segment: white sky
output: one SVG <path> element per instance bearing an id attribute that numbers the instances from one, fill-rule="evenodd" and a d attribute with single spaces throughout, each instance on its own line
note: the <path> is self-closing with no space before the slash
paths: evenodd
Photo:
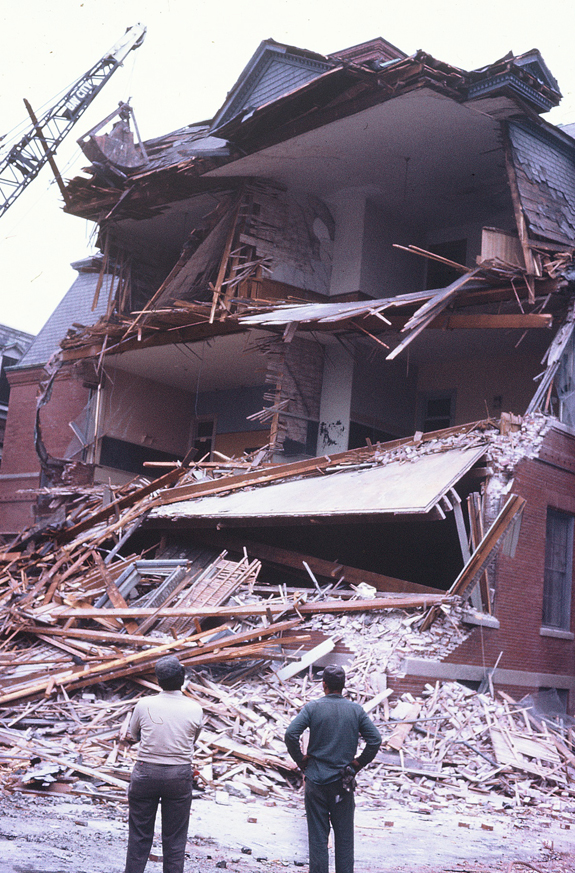
<path id="1" fill-rule="evenodd" d="M 483 0 L 477 3 L 466 0 L 305 0 L 133 0 L 13 0 L 0 10 L 0 137 L 27 120 L 24 96 L 38 113 L 106 53 L 130 25 L 140 22 L 149 28 L 143 45 L 128 56 L 123 68 L 115 73 L 61 146 L 56 159 L 63 177 L 71 178 L 87 163 L 75 140 L 116 108 L 119 101 L 130 99 L 144 140 L 213 116 L 260 42 L 268 37 L 325 54 L 381 36 L 409 54 L 421 48 L 444 62 L 469 70 L 491 63 L 511 50 L 516 54 L 538 47 L 565 96 L 560 107 L 545 117 L 556 124 L 575 122 L 575 1 L 567 0 Z M 76 277 L 69 264 L 93 251 L 90 241 L 93 225 L 62 213 L 61 197 L 47 166 L 0 219 L 0 323 L 36 334 Z"/>

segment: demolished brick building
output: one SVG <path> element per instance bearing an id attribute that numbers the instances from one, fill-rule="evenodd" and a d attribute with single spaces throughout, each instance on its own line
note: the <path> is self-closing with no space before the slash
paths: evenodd
<path id="1" fill-rule="evenodd" d="M 575 215 L 575 139 L 540 116 L 560 101 L 560 89 L 537 50 L 508 56 L 480 70 L 465 73 L 420 51 L 410 57 L 380 38 L 326 57 L 269 40 L 262 43 L 213 119 L 134 146 L 124 123 L 82 142 L 92 166 L 68 184 L 69 212 L 98 223 L 100 255 L 77 264 L 79 279 L 9 378 L 12 391 L 0 483 L 2 529 L 6 536 L 38 520 L 37 493 L 44 486 L 116 485 L 193 460 L 191 481 L 164 490 L 140 528 L 167 543 L 201 542 L 260 558 L 273 573 L 298 559 L 334 578 L 367 582 L 380 591 L 457 594 L 470 601 L 471 634 L 442 661 L 406 662 L 397 688 L 446 677 L 478 684 L 485 675 L 515 695 L 552 687 L 573 712 L 575 675 L 571 602 L 575 505 L 575 423 L 572 390 Z"/>

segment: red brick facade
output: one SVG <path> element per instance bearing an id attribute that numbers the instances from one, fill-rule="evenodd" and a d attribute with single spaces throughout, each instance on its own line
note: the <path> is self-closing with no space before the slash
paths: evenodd
<path id="1" fill-rule="evenodd" d="M 4 450 L 0 472 L 0 534 L 11 535 L 34 522 L 33 506 L 36 496 L 18 492 L 36 488 L 40 483 L 40 465 L 34 444 L 34 433 L 38 385 L 43 375 L 43 368 L 37 368 L 13 371 L 10 375 L 11 395 L 7 420 Z M 55 380 L 50 401 L 41 410 L 42 434 L 47 451 L 54 457 L 65 457 L 73 436 L 68 424 L 79 416 L 88 400 L 89 391 L 71 369 L 62 369 Z"/>
<path id="2" fill-rule="evenodd" d="M 472 665 L 485 669 L 493 668 L 497 662 L 499 671 L 519 671 L 525 674 L 520 686 L 496 681 L 495 685 L 518 699 L 543 687 L 562 687 L 552 677 L 575 677 L 575 642 L 565 634 L 563 639 L 541 634 L 547 508 L 551 507 L 575 515 L 575 436 L 554 428 L 546 436 L 538 459 L 523 459 L 515 469 L 512 492 L 526 499 L 519 539 L 515 556 L 510 558 L 500 552 L 495 565 L 494 617 L 499 620 L 500 628 L 476 627 L 465 641 L 444 659 L 444 664 Z M 398 694 L 407 690 L 418 694 L 427 683 L 434 683 L 434 679 L 407 676 L 389 683 Z M 569 713 L 575 711 L 575 694 L 571 691 L 569 698 Z M 573 596 L 570 632 L 575 634 L 574 601 Z M 533 684 L 529 684 L 529 674 L 535 674 Z"/>

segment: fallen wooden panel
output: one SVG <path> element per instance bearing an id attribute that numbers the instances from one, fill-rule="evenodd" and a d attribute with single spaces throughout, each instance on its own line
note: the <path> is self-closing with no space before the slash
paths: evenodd
<path id="1" fill-rule="evenodd" d="M 197 608 L 216 607 L 225 603 L 238 589 L 243 584 L 254 585 L 262 565 L 258 560 L 250 561 L 246 558 L 242 558 L 239 562 L 228 560 L 221 555 L 198 579 L 194 581 L 188 590 L 183 592 L 173 607 L 178 608 L 183 608 L 190 606 Z M 167 618 L 159 622 L 157 628 L 160 632 L 185 633 L 195 620 L 191 617 Z"/>
<path id="2" fill-rule="evenodd" d="M 184 500 L 177 505 L 157 506 L 150 514 L 150 520 L 209 519 L 224 525 L 226 520 L 302 518 L 327 517 L 355 518 L 369 516 L 380 518 L 428 513 L 473 466 L 486 453 L 485 444 L 480 447 L 450 448 L 446 450 L 418 454 L 406 459 L 393 460 L 386 464 L 375 464 L 366 468 L 344 469 L 340 468 L 329 475 L 288 479 L 262 488 L 239 490 L 220 496 L 213 494 L 192 500 Z M 166 492 L 169 502 L 173 505 L 175 492 Z M 284 470 L 283 477 L 298 472 Z M 265 482 L 266 476 L 256 480 L 252 484 Z M 185 499 L 185 487 L 178 490 Z M 222 483 L 219 490 L 228 490 Z M 196 493 L 188 496 L 201 496 Z"/>

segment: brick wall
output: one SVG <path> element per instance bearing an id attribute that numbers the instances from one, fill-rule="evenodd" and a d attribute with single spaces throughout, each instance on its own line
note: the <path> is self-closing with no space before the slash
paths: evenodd
<path id="1" fill-rule="evenodd" d="M 34 433 L 37 389 L 44 372 L 41 367 L 15 371 L 9 374 L 11 390 L 2 463 L 0 470 L 0 534 L 12 534 L 34 522 L 33 507 L 35 496 L 17 493 L 22 490 L 35 488 L 39 485 L 40 466 L 34 445 Z M 88 391 L 72 369 L 62 369 L 55 380 L 50 401 L 41 410 L 42 435 L 48 452 L 55 457 L 65 457 L 68 449 L 74 438 L 68 423 L 79 416 L 88 400 Z"/>
<path id="2" fill-rule="evenodd" d="M 290 398 L 288 410 L 290 416 L 283 419 L 285 426 L 285 437 L 305 445 L 306 441 L 308 420 L 318 422 L 319 416 L 323 370 L 323 349 L 317 342 L 301 339 L 297 336 L 288 344 L 277 344 L 277 354 L 283 356 L 283 363 L 279 364 L 277 355 L 270 355 L 276 366 L 281 366 L 282 376 L 281 400 Z"/>
<path id="3" fill-rule="evenodd" d="M 463 643 L 442 660 L 444 664 L 462 664 L 489 668 L 495 665 L 501 653 L 498 669 L 575 677 L 575 641 L 568 639 L 560 639 L 540 635 L 542 610 L 547 507 L 552 507 L 575 515 L 575 436 L 552 429 L 546 436 L 537 459 L 523 459 L 516 467 L 512 491 L 526 499 L 521 529 L 515 557 L 506 556 L 499 550 L 494 569 L 495 590 L 494 613 L 500 624 L 500 628 L 476 627 Z M 428 682 L 432 686 L 436 680 L 426 677 L 406 676 L 401 678 L 390 677 L 389 683 L 396 695 L 409 691 L 418 695 Z M 496 682 L 495 688 L 501 688 L 516 699 L 538 690 L 539 685 L 554 686 L 551 678 L 548 683 L 541 681 L 533 685 L 507 685 Z M 571 632 L 575 634 L 575 591 L 572 596 Z M 569 713 L 575 710 L 575 694 L 570 694 Z"/>

